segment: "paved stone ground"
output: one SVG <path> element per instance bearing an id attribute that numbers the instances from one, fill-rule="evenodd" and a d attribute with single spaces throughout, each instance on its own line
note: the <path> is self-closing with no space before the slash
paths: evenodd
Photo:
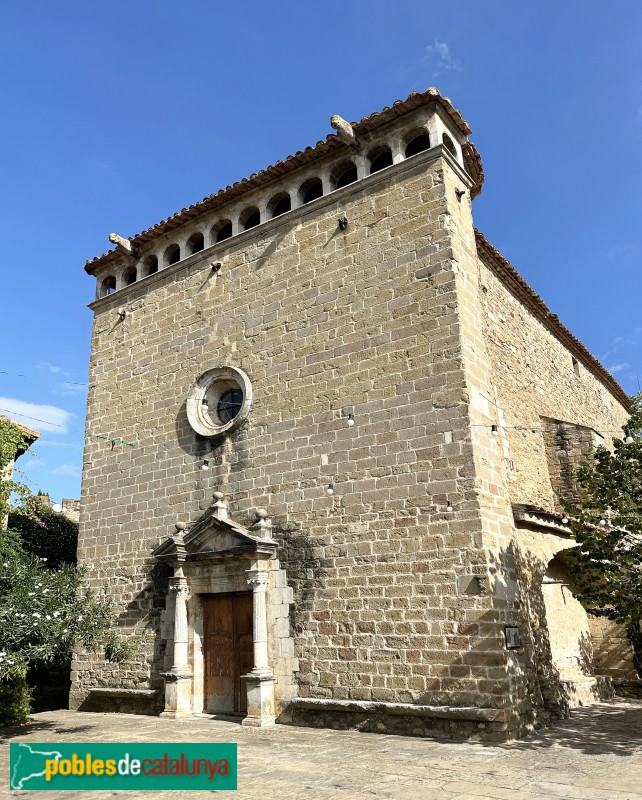
<path id="1" fill-rule="evenodd" d="M 642 700 L 617 700 L 574 711 L 572 718 L 519 742 L 501 745 L 459 743 L 355 732 L 341 732 L 282 726 L 262 731 L 243 728 L 237 722 L 204 718 L 176 720 L 128 715 L 62 712 L 38 713 L 30 726 L 3 731 L 3 744 L 13 741 L 40 742 L 91 741 L 160 742 L 237 741 L 239 746 L 239 791 L 227 794 L 237 800 L 434 800 L 563 800 L 642 800 Z M 109 800 L 203 799 L 207 792 L 8 792 L 8 746 L 4 746 L 0 763 L 0 798 L 28 798 L 40 796 L 45 800 Z"/>

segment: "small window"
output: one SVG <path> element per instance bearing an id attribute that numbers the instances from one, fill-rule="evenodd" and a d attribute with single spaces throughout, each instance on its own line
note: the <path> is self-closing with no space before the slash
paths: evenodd
<path id="1" fill-rule="evenodd" d="M 135 267 L 130 267 L 123 275 L 123 282 L 126 287 L 136 282 L 137 278 L 137 271 Z"/>
<path id="2" fill-rule="evenodd" d="M 226 219 L 218 222 L 211 230 L 211 239 L 216 242 L 220 242 L 232 237 L 233 233 L 233 230 L 231 221 Z"/>
<path id="3" fill-rule="evenodd" d="M 379 148 L 371 152 L 368 157 L 370 161 L 370 175 L 385 168 L 393 164 L 392 151 L 388 146 Z"/>
<path id="4" fill-rule="evenodd" d="M 406 147 L 405 156 L 407 158 L 429 149 L 430 147 L 430 135 L 426 132 L 421 132 L 411 138 Z"/>
<path id="5" fill-rule="evenodd" d="M 222 424 L 226 424 L 238 415 L 243 405 L 244 398 L 243 391 L 239 388 L 233 388 L 222 393 L 217 403 L 217 414 Z"/>
<path id="6" fill-rule="evenodd" d="M 575 375 L 579 377 L 580 375 L 580 364 L 578 360 L 574 357 L 572 357 L 572 364 L 573 370 Z"/>
<path id="7" fill-rule="evenodd" d="M 355 164 L 351 162 L 345 162 L 339 165 L 333 172 L 333 180 L 335 189 L 339 189 L 352 183 L 357 181 L 357 169 Z"/>
<path id="8" fill-rule="evenodd" d="M 302 204 L 306 204 L 323 196 L 323 186 L 322 181 L 318 178 L 312 178 L 302 184 L 299 190 L 299 194 Z"/>
<path id="9" fill-rule="evenodd" d="M 112 276 L 108 276 L 102 281 L 100 293 L 101 297 L 107 296 L 111 294 L 116 291 L 116 278 Z"/>
<path id="10" fill-rule="evenodd" d="M 144 265 L 144 273 L 146 276 L 154 274 L 158 272 L 158 258 L 155 256 L 150 256 L 145 260 Z"/>
<path id="11" fill-rule="evenodd" d="M 254 207 L 250 207 L 243 212 L 240 219 L 243 230 L 248 230 L 259 225 L 261 221 L 259 208 Z"/>
<path id="12" fill-rule="evenodd" d="M 268 205 L 271 217 L 274 218 L 290 211 L 291 209 L 291 199 L 289 194 L 284 192 L 278 194 L 271 199 Z"/>
<path id="13" fill-rule="evenodd" d="M 166 249 L 164 257 L 166 266 L 169 266 L 174 264 L 181 260 L 181 255 L 180 248 L 178 244 L 173 244 Z"/>
<path id="14" fill-rule="evenodd" d="M 203 436 L 210 437 L 219 437 L 231 432 L 247 419 L 252 403 L 252 388 L 248 376 L 241 370 L 229 366 L 214 368 L 203 374 L 191 388 L 187 399 L 186 410 L 188 421 L 193 430 Z"/>
<path id="15" fill-rule="evenodd" d="M 442 139 L 444 145 L 449 152 L 457 159 L 457 152 L 454 144 L 450 136 L 446 133 L 444 133 Z"/>
<path id="16" fill-rule="evenodd" d="M 189 254 L 194 254 L 203 250 L 205 245 L 204 244 L 204 237 L 202 233 L 198 232 L 191 236 L 188 240 L 187 245 L 187 249 Z"/>

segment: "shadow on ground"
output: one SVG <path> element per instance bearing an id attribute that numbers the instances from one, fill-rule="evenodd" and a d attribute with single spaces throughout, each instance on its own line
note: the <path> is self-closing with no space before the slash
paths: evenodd
<path id="1" fill-rule="evenodd" d="M 589 755 L 610 755 L 625 756 L 642 755 L 642 702 L 616 698 L 610 701 L 572 710 L 570 718 L 554 722 L 550 727 L 544 728 L 525 738 L 506 745 L 512 749 L 527 750 L 547 748 L 568 748 L 577 749 Z"/>
<path id="2" fill-rule="evenodd" d="M 41 720 L 33 720 L 28 723 L 23 725 L 0 728 L 0 742 L 5 742 L 10 741 L 19 737 L 29 736 L 40 733 L 63 735 L 67 736 L 78 734 L 82 740 L 82 734 L 86 733 L 95 729 L 95 725 L 81 725 L 60 727 L 60 723 L 55 721 Z"/>

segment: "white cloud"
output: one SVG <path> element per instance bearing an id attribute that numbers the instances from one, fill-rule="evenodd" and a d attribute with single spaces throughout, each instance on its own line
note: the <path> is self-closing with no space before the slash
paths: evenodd
<path id="1" fill-rule="evenodd" d="M 61 368 L 57 366 L 47 362 L 41 362 L 38 364 L 38 368 L 43 369 L 53 374 L 58 374 L 62 372 Z"/>
<path id="2" fill-rule="evenodd" d="M 461 63 L 452 53 L 448 44 L 436 38 L 432 45 L 427 46 L 422 61 L 423 63 L 430 64 L 435 74 L 437 74 L 441 71 L 461 71 L 463 68 Z"/>
<path id="3" fill-rule="evenodd" d="M 52 474 L 64 476 L 77 477 L 81 477 L 81 469 L 80 465 L 72 463 L 65 463 L 56 467 L 52 470 Z"/>
<path id="4" fill-rule="evenodd" d="M 80 397 L 87 394 L 88 390 L 88 386 L 84 384 L 65 382 L 63 382 L 53 391 L 58 395 L 66 397 Z"/>
<path id="5" fill-rule="evenodd" d="M 54 406 L 37 404 L 26 402 L 12 398 L 0 397 L 0 414 L 7 416 L 16 421 L 41 432 L 66 433 L 68 429 L 68 424 L 71 414 L 63 409 Z"/>
<path id="6" fill-rule="evenodd" d="M 613 375 L 626 369 L 630 367 L 630 364 L 626 363 L 618 363 L 620 364 L 615 364 L 609 367 L 608 366 L 608 371 Z"/>
<path id="7" fill-rule="evenodd" d="M 43 447 L 48 447 L 67 448 L 77 450 L 83 450 L 83 445 L 78 443 L 70 442 L 56 441 L 42 438 L 38 440 L 37 445 L 38 450 Z"/>

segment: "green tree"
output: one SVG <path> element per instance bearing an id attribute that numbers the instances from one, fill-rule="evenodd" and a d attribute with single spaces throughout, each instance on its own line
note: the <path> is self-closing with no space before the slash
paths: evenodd
<path id="1" fill-rule="evenodd" d="M 84 584 L 85 571 L 64 561 L 65 552 L 56 549 L 51 563 L 25 548 L 19 532 L 1 530 L 13 497 L 21 502 L 19 510 L 11 513 L 12 519 L 18 514 L 25 531 L 28 520 L 34 526 L 26 533 L 30 548 L 38 552 L 43 551 L 46 538 L 56 536 L 61 528 L 45 527 L 51 522 L 43 504 L 34 499 L 27 488 L 14 480 L 8 469 L 18 451 L 25 449 L 26 443 L 19 426 L 0 418 L 0 725 L 25 722 L 29 711 L 29 692 L 26 682 L 27 668 L 31 665 L 45 665 L 70 654 L 77 645 L 92 650 L 103 644 L 108 660 L 125 661 L 133 655 L 134 645 L 121 641 L 113 632 L 115 617 L 111 604 L 99 601 Z M 45 530 L 44 539 L 35 535 L 41 529 Z M 66 550 L 67 557 L 71 546 L 68 539 Z M 56 514 L 56 523 L 62 517 Z"/>
<path id="2" fill-rule="evenodd" d="M 631 630 L 637 629 L 642 618 L 642 393 L 631 398 L 633 413 L 620 438 L 614 438 L 612 450 L 598 446 L 592 463 L 579 467 L 577 474 L 581 500 L 575 505 L 565 504 L 570 518 L 570 525 L 578 546 L 569 551 L 575 593 L 592 613 L 623 623 Z"/>
<path id="3" fill-rule="evenodd" d="M 18 536 L 13 532 L 0 532 L 0 679 L 21 673 L 30 663 L 47 664 L 62 655 L 68 654 L 78 642 L 90 649 L 101 643 L 105 633 L 111 627 L 113 612 L 109 605 L 96 600 L 82 582 L 83 573 L 73 565 L 64 565 L 57 569 L 46 569 L 41 559 L 23 549 Z"/>
<path id="4" fill-rule="evenodd" d="M 48 568 L 55 568 L 63 564 L 75 564 L 77 559 L 76 555 L 78 536 L 78 524 L 68 518 L 63 514 L 55 511 L 41 499 L 36 496 L 31 513 L 26 513 L 20 508 L 12 509 L 9 514 L 8 523 L 8 528 L 19 533 L 24 548 L 45 561 Z"/>

